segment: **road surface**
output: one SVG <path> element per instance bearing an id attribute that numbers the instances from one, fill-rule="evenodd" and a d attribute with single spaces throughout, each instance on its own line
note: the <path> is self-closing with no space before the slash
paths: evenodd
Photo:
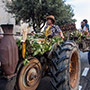
<path id="1" fill-rule="evenodd" d="M 88 52 L 84 53 L 81 52 L 80 54 L 81 56 L 81 78 L 80 83 L 79 90 L 90 90 L 90 66 L 88 62 Z"/>

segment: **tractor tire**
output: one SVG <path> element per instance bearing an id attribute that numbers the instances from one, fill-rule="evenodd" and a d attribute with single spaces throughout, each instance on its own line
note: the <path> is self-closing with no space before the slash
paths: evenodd
<path id="1" fill-rule="evenodd" d="M 51 83 L 54 89 L 55 90 L 79 90 L 80 73 L 81 68 L 80 63 L 80 57 L 79 50 L 76 44 L 73 42 L 67 41 L 69 42 L 65 42 L 64 44 L 60 46 L 58 44 L 57 48 L 53 51 L 53 56 L 51 60 L 52 62 L 52 68 L 50 69 L 51 77 Z"/>
<path id="2" fill-rule="evenodd" d="M 36 89 L 38 86 L 40 82 L 42 73 L 42 68 L 40 63 L 38 59 L 34 58 L 32 59 L 30 59 L 29 63 L 26 65 L 24 67 L 23 63 L 20 68 L 17 76 L 17 80 L 16 85 L 17 83 L 16 87 L 16 90 L 36 90 Z"/>

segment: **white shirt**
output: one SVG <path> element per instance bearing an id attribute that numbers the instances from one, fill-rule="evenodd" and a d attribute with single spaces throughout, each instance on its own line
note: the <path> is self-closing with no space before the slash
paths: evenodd
<path id="1" fill-rule="evenodd" d="M 83 31 L 87 31 L 87 27 L 85 26 L 84 25 Z"/>

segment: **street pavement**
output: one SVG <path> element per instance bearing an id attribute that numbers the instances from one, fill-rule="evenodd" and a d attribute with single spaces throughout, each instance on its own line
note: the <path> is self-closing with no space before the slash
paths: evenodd
<path id="1" fill-rule="evenodd" d="M 79 90 L 90 90 L 90 66 L 88 62 L 88 52 L 82 53 L 84 52 L 80 52 L 80 56 L 82 57 L 80 57 L 81 63 L 81 78 L 80 83 Z"/>
<path id="2" fill-rule="evenodd" d="M 88 62 L 88 52 L 82 53 L 84 52 L 80 52 L 80 56 L 81 66 L 81 77 L 79 78 L 81 78 L 79 86 L 79 90 L 90 90 L 90 69 L 89 68 L 90 66 Z M 42 79 L 40 84 L 37 90 L 52 90 L 50 82 L 50 78 L 49 77 L 45 77 L 47 78 Z"/>

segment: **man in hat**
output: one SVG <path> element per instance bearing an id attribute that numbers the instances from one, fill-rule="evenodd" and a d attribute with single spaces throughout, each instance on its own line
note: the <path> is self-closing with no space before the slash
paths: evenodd
<path id="1" fill-rule="evenodd" d="M 63 34 L 61 30 L 58 25 L 55 25 L 56 21 L 55 22 L 55 17 L 51 15 L 46 17 L 47 23 L 47 24 L 44 30 L 45 32 L 45 36 L 47 37 L 51 37 L 58 36 L 58 35 L 62 37 L 60 38 L 64 38 Z"/>

